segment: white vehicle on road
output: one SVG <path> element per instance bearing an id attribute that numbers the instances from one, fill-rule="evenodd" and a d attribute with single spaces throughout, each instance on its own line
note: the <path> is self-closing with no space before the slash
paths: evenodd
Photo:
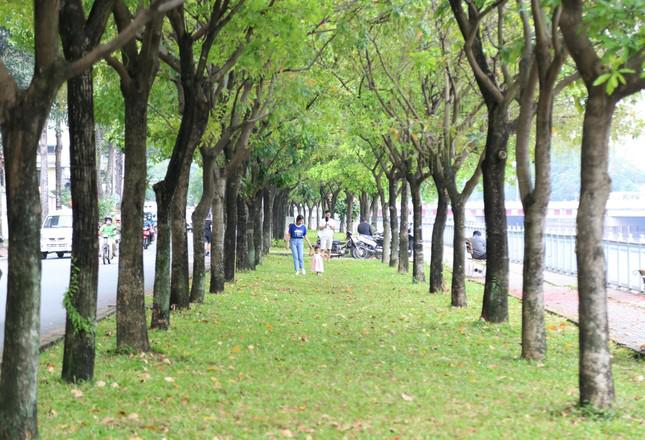
<path id="1" fill-rule="evenodd" d="M 41 230 L 41 251 L 43 259 L 47 258 L 48 253 L 56 253 L 59 258 L 63 257 L 65 253 L 71 253 L 72 249 L 72 210 L 57 210 L 48 215 L 43 224 Z"/>

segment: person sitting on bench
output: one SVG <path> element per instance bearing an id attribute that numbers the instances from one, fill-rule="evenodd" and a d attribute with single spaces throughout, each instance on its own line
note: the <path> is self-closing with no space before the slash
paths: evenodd
<path id="1" fill-rule="evenodd" d="M 472 258 L 478 260 L 486 260 L 486 240 L 481 237 L 481 231 L 475 230 L 471 239 Z"/>

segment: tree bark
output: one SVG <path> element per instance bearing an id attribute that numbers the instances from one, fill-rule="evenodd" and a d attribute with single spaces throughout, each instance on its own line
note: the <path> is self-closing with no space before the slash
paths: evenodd
<path id="1" fill-rule="evenodd" d="M 369 219 L 369 195 L 366 191 L 362 191 L 359 197 L 359 210 L 360 220 L 363 220 L 368 221 Z"/>
<path id="2" fill-rule="evenodd" d="M 187 160 L 182 163 L 181 170 L 173 198 L 171 204 L 171 244 L 172 248 L 171 257 L 171 292 L 170 296 L 171 306 L 180 309 L 187 309 L 190 305 L 190 292 L 188 243 L 186 223 L 186 211 L 188 188 L 190 176 L 190 171 L 192 160 Z M 194 224 L 193 233 L 202 233 L 203 229 L 203 221 L 201 227 L 197 225 L 197 231 Z"/>
<path id="3" fill-rule="evenodd" d="M 103 184 L 102 167 L 103 151 L 103 129 L 99 126 L 95 126 L 95 131 L 96 147 L 95 151 L 96 157 L 97 179 L 96 183 L 97 185 L 97 191 L 99 199 L 103 199 L 104 195 Z"/>
<path id="4" fill-rule="evenodd" d="M 254 250 L 254 266 L 260 265 L 263 254 L 263 247 L 264 243 L 263 232 L 263 195 L 260 190 L 256 195 L 253 204 L 251 217 L 253 224 Z"/>
<path id="5" fill-rule="evenodd" d="M 273 214 L 275 194 L 275 189 L 268 187 L 262 191 L 263 201 L 263 208 L 264 212 L 263 219 L 263 245 L 262 250 L 263 255 L 268 255 L 272 244 Z"/>
<path id="6" fill-rule="evenodd" d="M 409 182 L 413 208 L 413 234 L 415 238 L 413 250 L 413 282 L 425 282 L 424 264 L 422 226 L 422 203 L 420 191 L 420 184 L 416 180 L 413 184 Z"/>
<path id="7" fill-rule="evenodd" d="M 70 171 L 72 199 L 74 203 L 70 286 L 66 294 L 69 300 L 65 305 L 67 310 L 62 377 L 67 382 L 87 381 L 93 378 L 95 359 L 95 339 L 98 273 L 98 252 L 97 225 L 99 221 L 98 205 L 95 131 L 92 69 L 67 81 L 67 98 L 70 141 Z M 84 41 L 79 39 L 76 34 L 82 34 L 85 20 L 82 12 L 66 3 L 61 10 L 60 32 L 66 59 L 72 61 L 81 58 L 88 49 Z M 57 162 L 56 171 L 57 201 L 60 185 L 61 173 L 59 161 L 58 145 L 60 136 L 57 131 Z M 86 325 L 78 325 L 79 317 Z"/>
<path id="8" fill-rule="evenodd" d="M 382 186 L 382 182 L 380 178 L 377 181 L 377 188 L 382 210 L 383 239 L 383 253 L 382 262 L 385 263 L 390 261 L 391 249 L 391 229 L 389 212 L 389 208 L 386 199 L 384 190 Z"/>
<path id="9" fill-rule="evenodd" d="M 379 199 L 378 196 L 374 196 L 372 199 L 370 207 L 371 216 L 370 223 L 372 227 L 376 230 L 378 225 L 378 203 Z"/>
<path id="10" fill-rule="evenodd" d="M 40 175 L 39 173 L 40 196 L 42 222 L 48 216 L 49 199 L 48 156 L 47 133 L 47 128 L 45 127 L 39 141 Z"/>
<path id="11" fill-rule="evenodd" d="M 346 228 L 347 232 L 353 232 L 353 212 L 354 198 L 354 194 L 350 192 L 346 191 L 346 212 L 347 210 L 346 219 Z"/>
<path id="12" fill-rule="evenodd" d="M 124 184 L 127 189 L 124 193 L 121 208 L 122 223 L 117 291 L 117 349 L 122 350 L 149 351 L 149 344 L 146 323 L 143 260 L 142 225 L 147 170 L 146 161 L 147 121 L 147 106 L 149 87 L 144 91 L 128 88 L 122 84 L 125 103 L 125 152 L 126 156 Z"/>
<path id="13" fill-rule="evenodd" d="M 225 221 L 224 210 L 226 182 L 225 173 L 223 169 L 215 167 L 214 172 L 214 189 L 212 201 L 212 215 L 213 219 L 212 230 L 211 259 L 211 278 L 209 292 L 214 293 L 223 292 L 225 286 L 224 263 L 224 235 Z"/>
<path id="14" fill-rule="evenodd" d="M 488 127 L 483 166 L 484 206 L 487 240 L 487 267 L 483 303 L 481 316 L 484 320 L 495 323 L 508 321 L 508 268 L 509 270 L 506 214 L 504 190 L 505 176 L 505 168 L 509 130 L 507 115 L 507 109 L 504 104 L 491 104 L 488 108 Z"/>
<path id="15" fill-rule="evenodd" d="M 462 200 L 454 200 L 458 198 L 453 198 L 451 204 L 453 215 L 454 226 L 453 245 L 453 271 L 451 287 L 451 306 L 456 307 L 467 307 L 467 302 L 465 284 L 465 206 Z"/>
<path id="16" fill-rule="evenodd" d="M 404 178 L 402 182 L 401 199 L 400 203 L 401 207 L 399 235 L 399 258 L 398 271 L 401 273 L 407 273 L 409 268 L 409 261 L 408 248 L 409 244 L 408 229 L 408 183 Z"/>
<path id="17" fill-rule="evenodd" d="M 390 221 L 391 243 L 389 266 L 392 267 L 398 267 L 399 261 L 400 236 L 399 231 L 399 221 L 396 202 L 397 198 L 397 187 L 398 179 L 393 176 L 388 176 L 388 190 L 389 194 L 388 199 L 388 206 Z"/>
<path id="18" fill-rule="evenodd" d="M 611 182 L 608 172 L 608 143 L 615 102 L 607 95 L 601 86 L 590 90 L 586 105 L 583 126 L 581 165 L 581 192 L 577 216 L 576 253 L 578 272 L 579 307 L 580 377 L 580 402 L 602 408 L 609 407 L 615 398 L 609 341 L 606 283 L 606 265 L 602 242 L 606 203 L 610 192 Z"/>
<path id="19" fill-rule="evenodd" d="M 437 207 L 432 234 L 429 292 L 432 293 L 442 292 L 444 290 L 443 273 L 444 232 L 447 219 L 447 211 L 449 198 L 444 185 L 442 184 L 440 180 L 433 176 L 438 195 Z"/>
<path id="20" fill-rule="evenodd" d="M 119 149 L 116 150 L 115 167 L 115 181 L 114 185 L 115 191 L 120 201 L 122 199 L 123 193 L 123 181 L 124 167 L 123 165 L 124 161 L 124 157 L 123 152 Z"/>
<path id="21" fill-rule="evenodd" d="M 205 292 L 205 274 L 204 229 L 205 221 L 212 206 L 214 186 L 214 168 L 216 164 L 214 155 L 203 146 L 200 150 L 203 172 L 202 178 L 203 190 L 201 198 L 192 214 L 191 220 L 193 225 L 193 263 L 192 282 L 190 296 L 190 301 L 200 303 L 204 302 Z"/>
<path id="22" fill-rule="evenodd" d="M 38 143 L 54 93 L 53 89 L 50 94 L 31 99 L 20 105 L 1 125 L 5 161 L 7 209 L 9 236 L 6 310 L 4 344 L 0 378 L 0 439 L 26 439 L 38 437 L 37 422 L 37 372 L 39 360 L 41 264 L 40 243 L 41 209 L 36 162 Z"/>
<path id="23" fill-rule="evenodd" d="M 160 186 L 155 184 L 153 188 L 155 192 L 157 207 L 156 246 L 155 274 L 153 292 L 153 300 L 151 324 L 151 328 L 165 330 L 169 328 L 170 322 L 170 287 L 171 283 L 170 276 L 170 259 L 171 237 L 170 214 L 170 200 L 168 200 L 169 194 L 161 190 Z"/>
<path id="24" fill-rule="evenodd" d="M 62 182 L 63 178 L 62 161 L 62 151 L 63 147 L 62 138 L 62 128 L 60 122 L 61 121 L 57 121 L 56 130 L 55 129 L 56 136 L 55 159 L 55 169 L 56 181 L 55 186 L 56 208 L 58 210 L 62 209 L 62 196 L 63 186 Z"/>
<path id="25" fill-rule="evenodd" d="M 245 199 L 241 194 L 238 194 L 237 201 L 237 232 L 236 241 L 237 239 L 236 247 L 237 269 L 239 271 L 246 271 L 250 269 L 250 265 L 248 260 L 248 256 L 250 243 L 248 239 L 248 224 L 249 214 Z"/>
<path id="26" fill-rule="evenodd" d="M 240 181 L 239 173 L 235 172 L 227 177 L 226 182 L 225 200 L 226 212 L 226 225 L 224 243 L 224 267 L 225 281 L 231 282 L 235 280 L 236 260 L 236 250 L 237 236 L 238 216 L 237 203 Z"/>
<path id="27" fill-rule="evenodd" d="M 107 154 L 107 166 L 105 178 L 106 193 L 110 196 L 113 196 L 114 192 L 114 173 L 115 151 L 114 144 L 111 140 L 107 145 L 108 149 Z"/>

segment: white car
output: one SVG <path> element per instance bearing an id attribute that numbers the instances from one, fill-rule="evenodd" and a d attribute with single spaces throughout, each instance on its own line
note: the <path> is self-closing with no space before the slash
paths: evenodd
<path id="1" fill-rule="evenodd" d="M 71 253 L 72 249 L 72 210 L 61 210 L 55 211 L 48 215 L 43 224 L 41 230 L 41 251 L 43 259 L 47 258 L 48 253 L 56 253 L 59 258 L 63 257 L 65 253 Z"/>

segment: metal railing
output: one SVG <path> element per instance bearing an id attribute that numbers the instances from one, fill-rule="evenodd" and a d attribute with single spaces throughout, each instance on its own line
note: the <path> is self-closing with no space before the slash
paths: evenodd
<path id="1" fill-rule="evenodd" d="M 608 285 L 645 292 L 644 281 L 638 270 L 645 270 L 645 236 L 641 235 L 636 238 L 630 234 L 606 237 L 603 241 L 603 248 L 605 253 L 607 281 Z M 545 265 L 547 270 L 560 273 L 572 275 L 577 274 L 577 269 L 575 249 L 575 231 L 570 229 L 547 230 L 545 237 Z M 509 258 L 512 262 L 522 264 L 524 257 L 524 227 L 508 227 L 508 236 Z M 444 232 L 444 241 L 446 246 L 452 247 L 454 225 L 448 224 Z M 485 225 L 468 224 L 465 228 L 465 237 L 471 237 L 474 230 L 480 230 L 485 236 Z"/>

